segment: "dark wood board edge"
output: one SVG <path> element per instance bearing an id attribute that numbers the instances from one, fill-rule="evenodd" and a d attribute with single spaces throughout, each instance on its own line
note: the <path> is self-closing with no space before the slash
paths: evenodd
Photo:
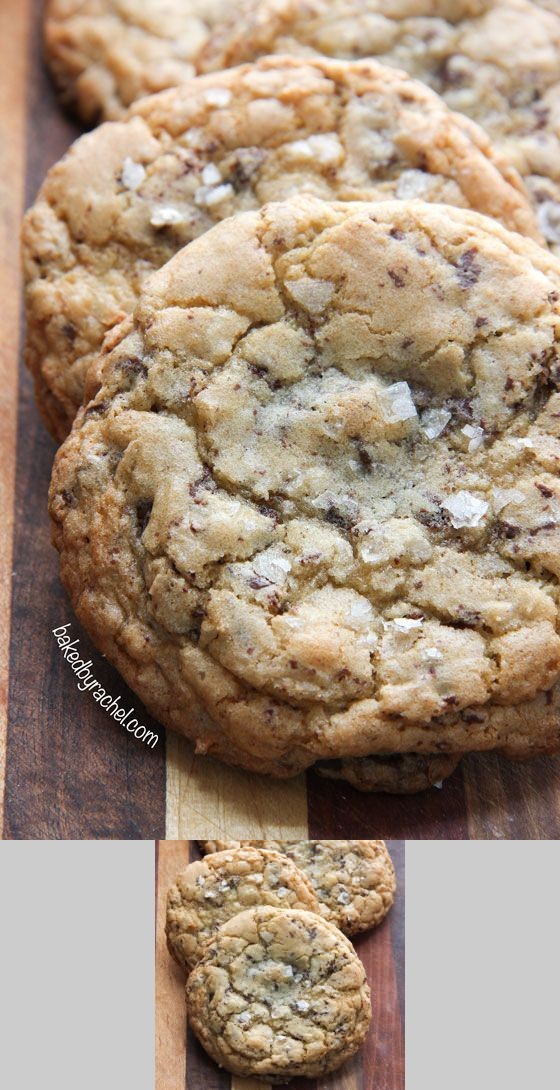
<path id="1" fill-rule="evenodd" d="M 18 839 L 155 838 L 165 834 L 165 733 L 146 716 L 146 726 L 162 732 L 158 746 L 147 753 L 141 743 L 130 737 L 85 693 L 80 693 L 50 630 L 70 620 L 84 657 L 94 662 L 95 675 L 108 691 L 143 712 L 138 700 L 97 652 L 76 622 L 58 580 L 57 558 L 51 546 L 46 504 L 50 470 L 55 449 L 36 411 L 30 377 L 20 362 L 15 518 L 13 546 L 14 566 L 11 625 L 9 706 L 5 796 L 5 837 Z M 41 58 L 41 3 L 35 2 L 29 37 L 26 201 L 32 200 L 47 170 L 80 132 L 59 109 Z"/>

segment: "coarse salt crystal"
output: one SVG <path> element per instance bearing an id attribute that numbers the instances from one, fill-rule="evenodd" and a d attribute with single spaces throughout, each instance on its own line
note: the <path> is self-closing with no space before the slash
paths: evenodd
<path id="1" fill-rule="evenodd" d="M 203 204 L 207 207 L 213 207 L 231 198 L 234 193 L 233 186 L 229 183 L 225 183 L 212 188 L 201 187 L 195 193 L 195 201 L 198 205 Z"/>
<path id="2" fill-rule="evenodd" d="M 146 176 L 146 171 L 143 165 L 134 161 L 129 157 L 125 157 L 121 174 L 121 178 L 123 186 L 128 189 L 133 191 L 137 190 Z"/>
<path id="3" fill-rule="evenodd" d="M 214 106 L 222 107 L 229 104 L 232 96 L 230 91 L 226 88 L 211 88 L 204 92 L 204 99 L 207 104 Z"/>
<path id="4" fill-rule="evenodd" d="M 320 314 L 331 301 L 335 289 L 332 283 L 311 278 L 303 278 L 295 281 L 286 281 L 286 289 L 295 301 L 299 303 L 312 314 Z"/>
<path id="5" fill-rule="evenodd" d="M 336 439 L 339 438 L 344 427 L 344 421 L 340 420 L 323 421 L 322 428 L 323 432 L 330 438 Z M 353 463 L 353 468 L 359 468 L 359 463 Z"/>
<path id="6" fill-rule="evenodd" d="M 479 448 L 483 444 L 485 437 L 485 432 L 480 426 L 467 424 L 461 430 L 462 434 L 469 440 L 468 447 L 468 451 L 472 452 Z"/>
<path id="7" fill-rule="evenodd" d="M 370 603 L 367 599 L 363 598 L 358 600 L 353 601 L 350 608 L 349 617 L 350 624 L 354 627 L 362 628 L 372 622 L 373 610 Z"/>
<path id="8" fill-rule="evenodd" d="M 184 221 L 184 216 L 179 210 L 172 207 L 163 206 L 158 208 L 154 209 L 150 218 L 150 222 L 152 226 L 157 227 L 180 224 Z"/>
<path id="9" fill-rule="evenodd" d="M 327 490 L 311 501 L 313 507 L 326 511 L 333 509 L 338 512 L 343 516 L 352 519 L 356 517 L 359 511 L 359 506 L 352 498 L 346 495 L 338 495 L 331 491 Z"/>
<path id="10" fill-rule="evenodd" d="M 451 515 L 451 523 L 454 528 L 477 527 L 487 511 L 490 504 L 466 490 L 459 490 L 440 505 Z"/>
<path id="11" fill-rule="evenodd" d="M 238 1022 L 243 1024 L 247 1024 L 250 1020 L 251 1014 L 247 1011 L 242 1011 L 237 1017 Z"/>
<path id="12" fill-rule="evenodd" d="M 380 563 L 383 558 L 382 554 L 374 546 L 370 545 L 366 542 L 360 546 L 359 551 L 360 556 L 363 561 L 368 564 L 373 564 Z"/>
<path id="13" fill-rule="evenodd" d="M 506 506 L 510 504 L 515 505 L 522 503 L 525 499 L 524 493 L 516 489 L 503 489 L 495 488 L 492 491 L 493 505 L 494 510 L 497 514 Z"/>
<path id="14" fill-rule="evenodd" d="M 533 440 L 529 437 L 510 437 L 510 441 L 514 446 L 530 449 L 534 446 Z"/>
<path id="15" fill-rule="evenodd" d="M 283 150 L 291 158 L 307 161 L 313 160 L 322 165 L 333 165 L 339 163 L 343 157 L 343 149 L 337 134 L 315 134 L 306 139 L 298 140 L 286 145 Z"/>
<path id="16" fill-rule="evenodd" d="M 214 163 L 208 163 L 203 169 L 201 174 L 202 180 L 205 186 L 213 186 L 221 183 L 222 179 L 222 175 Z"/>
<path id="17" fill-rule="evenodd" d="M 412 398 L 410 389 L 407 382 L 399 382 L 385 388 L 384 393 L 389 402 L 387 420 L 390 422 L 398 422 L 413 418 L 417 416 L 417 411 Z"/>
<path id="18" fill-rule="evenodd" d="M 303 623 L 301 619 L 297 617 L 284 614 L 283 617 L 283 623 L 288 625 L 288 627 L 295 629 L 301 629 Z"/>
<path id="19" fill-rule="evenodd" d="M 443 655 L 441 651 L 435 647 L 429 647 L 424 650 L 423 654 L 423 658 L 429 661 L 438 661 L 443 659 Z"/>
<path id="20" fill-rule="evenodd" d="M 433 179 L 431 175 L 419 170 L 411 169 L 402 172 L 397 183 L 396 196 L 399 199 L 404 199 L 417 198 L 427 194 L 433 186 Z"/>
<path id="21" fill-rule="evenodd" d="M 342 890 L 338 895 L 337 902 L 343 904 L 348 904 L 350 901 L 350 895 L 348 891 Z"/>
<path id="22" fill-rule="evenodd" d="M 539 226 L 542 233 L 547 242 L 552 243 L 560 243 L 560 203 L 552 200 L 546 200 L 538 207 L 537 214 Z"/>
<path id="23" fill-rule="evenodd" d="M 282 555 L 269 550 L 257 556 L 252 563 L 252 567 L 256 575 L 259 575 L 273 583 L 281 583 L 285 582 L 287 573 L 291 570 L 292 565 L 289 559 Z"/>
<path id="24" fill-rule="evenodd" d="M 437 438 L 445 429 L 447 425 L 452 418 L 452 414 L 446 410 L 442 409 L 431 409 L 422 414 L 421 421 L 421 427 L 427 438 L 431 440 Z"/>
<path id="25" fill-rule="evenodd" d="M 301 1012 L 306 1012 L 309 1008 L 309 1002 L 305 1000 L 296 1000 L 295 1005 L 296 1009 Z"/>
<path id="26" fill-rule="evenodd" d="M 383 622 L 385 628 L 392 627 L 396 628 L 399 632 L 407 632 L 422 626 L 423 622 L 421 619 L 408 618 L 398 618 L 388 621 Z"/>

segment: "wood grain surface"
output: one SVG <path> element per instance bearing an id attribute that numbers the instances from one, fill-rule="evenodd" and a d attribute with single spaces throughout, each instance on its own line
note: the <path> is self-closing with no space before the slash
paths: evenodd
<path id="1" fill-rule="evenodd" d="M 442 788 L 409 798 L 362 795 L 346 785 L 321 780 L 313 774 L 281 784 L 195 756 L 186 741 L 161 730 L 154 750 L 131 738 L 87 695 L 77 691 L 75 678 L 60 653 L 50 630 L 69 621 L 84 657 L 93 661 L 95 675 L 108 691 L 136 709 L 139 718 L 157 731 L 140 703 L 92 645 L 75 620 L 58 580 L 56 555 L 52 547 L 45 505 L 54 445 L 45 432 L 34 404 L 30 379 L 21 362 L 21 343 L 18 226 L 23 206 L 31 203 L 46 172 L 80 133 L 76 125 L 59 110 L 41 57 L 39 0 L 1 0 L 0 21 L 5 56 L 0 98 L 0 228 L 2 240 L 0 331 L 0 449 L 2 517 L 0 527 L 0 789 L 6 838 L 179 838 L 217 835 L 360 836 L 372 833 L 397 838 L 555 838 L 560 836 L 560 759 L 544 759 L 520 766 L 491 757 L 470 757 Z"/>
<path id="2" fill-rule="evenodd" d="M 293 1090 L 404 1090 L 405 882 L 405 844 L 397 841 L 387 841 L 396 870 L 398 886 L 394 907 L 379 927 L 353 939 L 357 951 L 365 966 L 372 993 L 373 1018 L 364 1048 L 337 1072 L 318 1080 L 296 1078 L 287 1085 Z M 164 841 L 157 846 L 156 883 L 156 1090 L 270 1090 L 269 1084 L 258 1080 L 237 1078 L 218 1068 L 207 1056 L 187 1026 L 184 995 L 185 975 L 171 958 L 167 950 L 164 931 L 166 892 L 180 869 L 200 855 L 196 843 L 185 841 Z"/>

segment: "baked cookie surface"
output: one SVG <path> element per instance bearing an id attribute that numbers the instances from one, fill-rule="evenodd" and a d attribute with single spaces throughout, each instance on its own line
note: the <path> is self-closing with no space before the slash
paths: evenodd
<path id="1" fill-rule="evenodd" d="M 253 0 L 228 24 L 220 24 L 203 51 L 202 68 L 220 68 L 272 52 L 309 53 L 314 51 L 331 56 L 352 58 L 371 56 L 400 68 L 430 85 L 452 108 L 469 116 L 485 129 L 496 149 L 524 176 L 536 208 L 542 233 L 551 247 L 560 251 L 560 21 L 557 4 L 548 3 L 549 10 L 523 0 L 386 0 Z"/>
<path id="2" fill-rule="evenodd" d="M 289 776 L 317 760 L 375 754 L 497 749 L 516 757 L 558 748 L 558 719 L 551 690 L 560 672 L 558 625 L 560 398 L 558 394 L 560 265 L 547 251 L 473 212 L 417 202 L 333 204 L 302 197 L 225 221 L 186 248 L 150 279 L 134 314 L 119 330 L 101 371 L 99 393 L 82 413 L 55 461 L 50 505 L 62 576 L 81 622 L 157 718 L 195 740 L 198 748 L 257 771 Z"/>
<path id="3" fill-rule="evenodd" d="M 262 1077 L 272 1082 L 284 1082 L 296 1076 L 320 1076 L 339 1067 L 356 1052 L 365 1039 L 371 1017 L 370 993 L 363 966 L 348 940 L 334 925 L 308 912 L 259 908 L 241 913 L 222 926 L 187 980 L 187 1004 L 190 1023 L 199 1040 L 215 1061 L 237 1075 Z"/>
<path id="4" fill-rule="evenodd" d="M 141 97 L 184 82 L 195 75 L 194 60 L 215 24 L 231 14 L 231 4 L 226 0 L 48 0 L 44 17 L 44 40 L 46 57 L 51 73 L 65 103 L 73 108 L 86 124 L 94 124 L 101 120 L 114 120 L 123 116 L 128 106 Z"/>
<path id="5" fill-rule="evenodd" d="M 308 879 L 288 857 L 276 851 L 262 850 L 252 846 L 242 846 L 233 850 L 225 850 L 189 865 L 178 875 L 167 896 L 166 935 L 170 952 L 176 961 L 190 970 L 202 956 L 207 942 L 213 937 L 219 926 L 238 913 L 259 905 L 300 909 L 320 913 L 319 904 Z"/>
<path id="6" fill-rule="evenodd" d="M 322 914 L 348 935 L 364 931 L 379 924 L 393 904 L 396 882 L 393 864 L 385 844 L 382 840 L 328 840 L 268 841 L 202 841 L 201 846 L 204 852 L 221 852 L 238 844 L 259 846 L 285 853 L 307 877 L 317 896 Z"/>
<path id="7" fill-rule="evenodd" d="M 125 122 L 108 124 L 83 137 L 50 172 L 24 222 L 23 238 L 27 317 L 26 361 L 34 376 L 39 406 L 55 438 L 64 439 L 83 397 L 86 371 L 100 350 L 104 335 L 132 310 L 145 278 L 188 242 L 227 216 L 302 192 L 335 199 L 387 199 L 421 192 L 426 199 L 477 209 L 526 234 L 537 235 L 537 226 L 519 179 L 494 161 L 486 136 L 467 122 L 467 128 L 424 86 L 377 64 L 274 59 L 192 82 L 181 89 L 143 100 Z"/>

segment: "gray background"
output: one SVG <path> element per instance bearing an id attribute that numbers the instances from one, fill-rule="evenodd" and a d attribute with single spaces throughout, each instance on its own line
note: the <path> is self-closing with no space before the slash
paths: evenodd
<path id="1" fill-rule="evenodd" d="M 406 1022 L 407 1090 L 558 1090 L 560 1083 L 560 843 L 531 841 L 481 842 L 406 842 L 407 901 L 406 906 Z"/>
<path id="2" fill-rule="evenodd" d="M 0 842 L 0 1085 L 10 1090 L 154 1090 L 154 842 Z"/>

